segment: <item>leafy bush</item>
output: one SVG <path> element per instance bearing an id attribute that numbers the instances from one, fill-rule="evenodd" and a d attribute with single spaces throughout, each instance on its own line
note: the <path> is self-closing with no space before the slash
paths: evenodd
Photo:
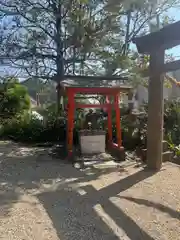
<path id="1" fill-rule="evenodd" d="M 144 147 L 146 146 L 147 138 L 147 126 L 148 108 L 147 103 L 144 107 L 145 114 L 141 116 L 139 116 L 135 119 L 129 119 L 130 115 L 123 111 L 124 114 L 121 118 L 122 130 L 123 144 L 126 149 L 133 149 L 137 147 Z M 178 100 L 174 100 L 172 101 L 165 101 L 164 110 L 164 121 L 165 137 L 171 146 L 173 145 L 175 150 L 176 155 L 179 154 L 180 134 L 180 101 Z M 114 129 L 114 135 L 116 130 L 117 129 Z"/>
<path id="2" fill-rule="evenodd" d="M 178 100 L 172 100 L 174 101 L 169 101 L 165 102 L 164 126 L 165 130 L 165 134 L 168 135 L 168 139 L 170 138 L 173 143 L 173 144 L 178 145 L 180 144 L 180 101 Z"/>
<path id="3" fill-rule="evenodd" d="M 168 135 L 168 141 L 170 150 L 173 152 L 176 157 L 180 158 L 180 145 L 176 146 L 172 141 L 171 137 Z"/>
<path id="4" fill-rule="evenodd" d="M 146 146 L 147 136 L 146 137 L 147 131 L 147 115 L 146 113 L 142 115 L 138 116 L 135 116 L 128 113 L 128 114 L 126 113 L 125 115 L 121 117 L 122 135 L 123 146 L 127 149 L 130 150 L 136 149 L 136 147 L 142 147 L 144 148 Z"/>
<path id="5" fill-rule="evenodd" d="M 17 114 L 13 118 L 4 119 L 0 129 L 0 137 L 13 139 L 16 141 L 34 143 L 57 142 L 66 142 L 66 123 L 67 119 L 66 117 L 66 113 L 63 111 L 57 114 L 56 106 L 52 105 L 45 109 L 44 120 L 40 120 L 30 114 Z M 78 138 L 79 122 L 77 121 L 75 122 L 74 137 L 74 143 L 77 144 L 78 142 Z M 80 110 L 78 110 L 77 113 L 78 115 Z"/>
<path id="6" fill-rule="evenodd" d="M 30 98 L 28 94 L 27 89 L 19 83 L 17 79 L 8 77 L 10 78 L 6 78 L 2 80 L 4 81 L 0 84 L 0 118 L 2 119 L 6 119 L 14 117 L 18 114 L 22 114 L 25 110 L 26 111 L 30 109 Z"/>
<path id="7" fill-rule="evenodd" d="M 0 132 L 1 137 L 8 137 L 12 138 L 17 141 L 26 142 L 40 143 L 45 142 L 66 142 L 66 126 L 67 118 L 65 112 L 61 111 L 60 115 L 57 115 L 56 110 L 52 105 L 46 113 L 46 120 L 42 121 L 34 118 L 28 114 L 20 114 L 10 119 L 5 119 L 1 127 Z M 132 150 L 138 147 L 146 147 L 147 129 L 147 106 L 145 106 L 145 112 L 142 116 L 138 116 L 134 117 L 130 115 L 126 109 L 122 109 L 121 114 L 121 122 L 122 134 L 123 146 L 127 149 Z M 172 142 L 176 148 L 179 144 L 180 134 L 180 128 L 177 126 L 180 126 L 180 103 L 176 101 L 166 102 L 165 105 L 164 126 L 166 135 L 168 142 L 171 137 L 171 144 Z M 79 119 L 81 119 L 83 113 L 80 108 L 76 113 L 75 127 L 74 132 L 74 143 L 78 145 L 78 132 L 80 128 L 80 123 Z M 116 143 L 116 129 L 114 113 L 113 114 L 113 138 Z"/>
<path id="8" fill-rule="evenodd" d="M 30 118 L 29 120 L 25 120 L 16 118 L 12 118 L 14 119 L 9 119 L 5 121 L 1 129 L 1 137 L 11 138 L 11 139 L 22 142 L 36 143 L 49 142 L 61 142 L 65 140 L 66 133 L 65 132 L 65 125 L 61 125 L 57 124 L 57 121 L 50 121 L 46 122 L 46 124 L 42 121 L 35 118 Z"/>

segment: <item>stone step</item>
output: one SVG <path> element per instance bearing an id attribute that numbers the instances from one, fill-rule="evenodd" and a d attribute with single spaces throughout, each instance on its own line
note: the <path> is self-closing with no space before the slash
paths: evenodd
<path id="1" fill-rule="evenodd" d="M 170 161 L 172 161 L 173 157 L 173 152 L 169 151 L 166 151 L 162 153 L 163 157 L 162 155 L 163 161 L 163 162 Z M 142 161 L 145 162 L 146 162 L 147 156 L 147 149 L 142 149 Z"/>
<path id="2" fill-rule="evenodd" d="M 173 159 L 173 152 L 169 151 L 165 151 L 167 152 L 163 152 L 163 162 L 172 161 Z"/>
<path id="3" fill-rule="evenodd" d="M 142 149 L 142 159 L 140 159 L 144 162 L 146 162 L 147 154 L 147 149 Z"/>
<path id="4" fill-rule="evenodd" d="M 162 145 L 163 143 L 163 152 L 165 152 L 169 151 L 169 145 L 167 141 L 163 140 Z"/>
<path id="5" fill-rule="evenodd" d="M 169 151 L 169 145 L 167 141 L 163 140 L 162 142 L 163 146 L 163 152 L 165 152 Z M 143 151 L 146 151 L 146 149 L 143 149 Z"/>

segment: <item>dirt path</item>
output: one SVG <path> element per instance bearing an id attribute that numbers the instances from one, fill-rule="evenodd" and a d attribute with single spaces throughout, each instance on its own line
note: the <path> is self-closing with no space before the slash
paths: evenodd
<path id="1" fill-rule="evenodd" d="M 141 167 L 137 168 L 133 162 L 123 163 L 122 166 L 118 166 L 112 162 L 108 162 L 87 167 L 82 171 L 74 169 L 71 165 L 63 163 L 62 161 L 53 159 L 42 149 L 23 148 L 13 143 L 0 143 L 0 239 L 7 240 L 83 240 L 149 240 L 156 239 L 163 240 L 180 239 L 180 186 L 179 182 L 180 176 L 180 167 L 169 163 L 165 164 L 159 173 L 154 174 L 145 170 Z"/>

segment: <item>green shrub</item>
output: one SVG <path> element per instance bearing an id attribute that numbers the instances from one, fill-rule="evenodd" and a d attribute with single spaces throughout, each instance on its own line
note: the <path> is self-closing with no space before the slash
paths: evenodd
<path id="1" fill-rule="evenodd" d="M 123 145 L 126 149 L 131 150 L 137 149 L 135 148 L 137 147 L 143 147 L 143 149 L 146 145 L 147 139 L 147 115 L 146 113 L 140 116 L 130 116 L 130 115 L 126 113 L 126 115 L 122 116 L 121 119 L 122 135 L 122 139 Z"/>
<path id="2" fill-rule="evenodd" d="M 127 115 L 124 110 L 124 115 L 121 116 L 122 134 L 123 140 L 123 144 L 126 149 L 134 149 L 137 147 L 145 147 L 147 142 L 147 128 L 148 108 L 147 103 L 144 107 L 145 114 L 141 116 L 137 117 L 136 124 L 132 125 L 133 121 L 128 121 L 128 115 Z M 180 139 L 180 101 L 178 100 L 174 100 L 172 101 L 165 101 L 164 108 L 164 121 L 165 137 L 168 141 L 169 143 L 169 139 L 171 139 L 170 143 L 174 145 L 177 153 L 177 149 L 179 149 Z M 115 130 L 114 128 L 114 132 L 115 134 Z"/>
<path id="3" fill-rule="evenodd" d="M 55 120 L 49 121 L 45 124 L 40 120 L 36 119 L 32 117 L 27 122 L 27 120 L 15 118 L 6 120 L 3 125 L 1 129 L 1 137 L 10 138 L 17 141 L 24 142 L 34 143 L 51 142 L 61 142 L 65 140 L 65 125 L 61 126 L 57 124 L 57 122 L 53 121 Z"/>
<path id="4" fill-rule="evenodd" d="M 0 85 L 0 118 L 3 119 L 8 119 L 14 117 L 18 114 L 20 114 L 24 112 L 25 110 L 29 110 L 30 108 L 30 98 L 28 94 L 27 89 L 18 82 L 18 79 L 11 77 L 7 78 L 6 77 Z"/>
<path id="5" fill-rule="evenodd" d="M 66 122 L 67 120 L 65 112 L 61 111 L 60 115 L 56 113 L 56 109 L 52 107 L 47 110 L 46 116 L 46 121 L 42 121 L 35 118 L 29 115 L 26 111 L 10 119 L 3 119 L 0 129 L 0 137 L 8 137 L 13 139 L 17 141 L 26 142 L 40 143 L 47 142 L 66 142 Z M 147 105 L 145 108 L 146 110 L 144 115 L 136 117 L 136 121 L 132 119 L 129 119 L 129 115 L 126 108 L 121 110 L 121 123 L 123 146 L 127 149 L 133 150 L 137 147 L 146 147 L 147 129 Z M 166 136 L 170 136 L 172 143 L 177 147 L 180 143 L 180 103 L 177 101 L 173 101 L 171 102 L 166 102 L 165 107 L 164 124 Z M 75 127 L 74 132 L 74 143 L 78 145 L 78 132 L 80 128 L 80 123 L 79 119 L 83 113 L 80 108 L 76 113 Z M 116 129 L 114 113 L 113 114 L 113 139 L 116 143 Z M 103 127 L 103 121 L 102 124 Z"/>
<path id="6" fill-rule="evenodd" d="M 171 101 L 166 101 L 165 104 L 165 108 L 164 113 L 165 111 L 164 118 L 164 122 L 165 134 L 169 136 L 170 136 L 171 140 L 174 143 L 172 144 L 179 145 L 180 143 L 180 101 L 178 100 L 175 100 Z"/>

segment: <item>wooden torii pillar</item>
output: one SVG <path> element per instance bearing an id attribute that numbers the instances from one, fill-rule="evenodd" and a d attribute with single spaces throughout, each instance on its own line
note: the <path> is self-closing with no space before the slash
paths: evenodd
<path id="1" fill-rule="evenodd" d="M 149 85 L 148 116 L 148 120 L 147 143 L 147 164 L 150 169 L 157 170 L 161 169 L 162 163 L 162 155 L 163 125 L 164 107 L 163 86 L 164 72 L 174 71 L 180 68 L 180 60 L 164 64 L 164 60 L 165 50 L 171 48 L 175 46 L 180 45 L 180 21 L 169 25 L 156 32 L 154 32 L 144 36 L 136 38 L 132 42 L 136 44 L 139 54 L 146 54 L 150 55 L 150 65 L 148 70 L 145 74 L 145 76 L 149 76 Z"/>

